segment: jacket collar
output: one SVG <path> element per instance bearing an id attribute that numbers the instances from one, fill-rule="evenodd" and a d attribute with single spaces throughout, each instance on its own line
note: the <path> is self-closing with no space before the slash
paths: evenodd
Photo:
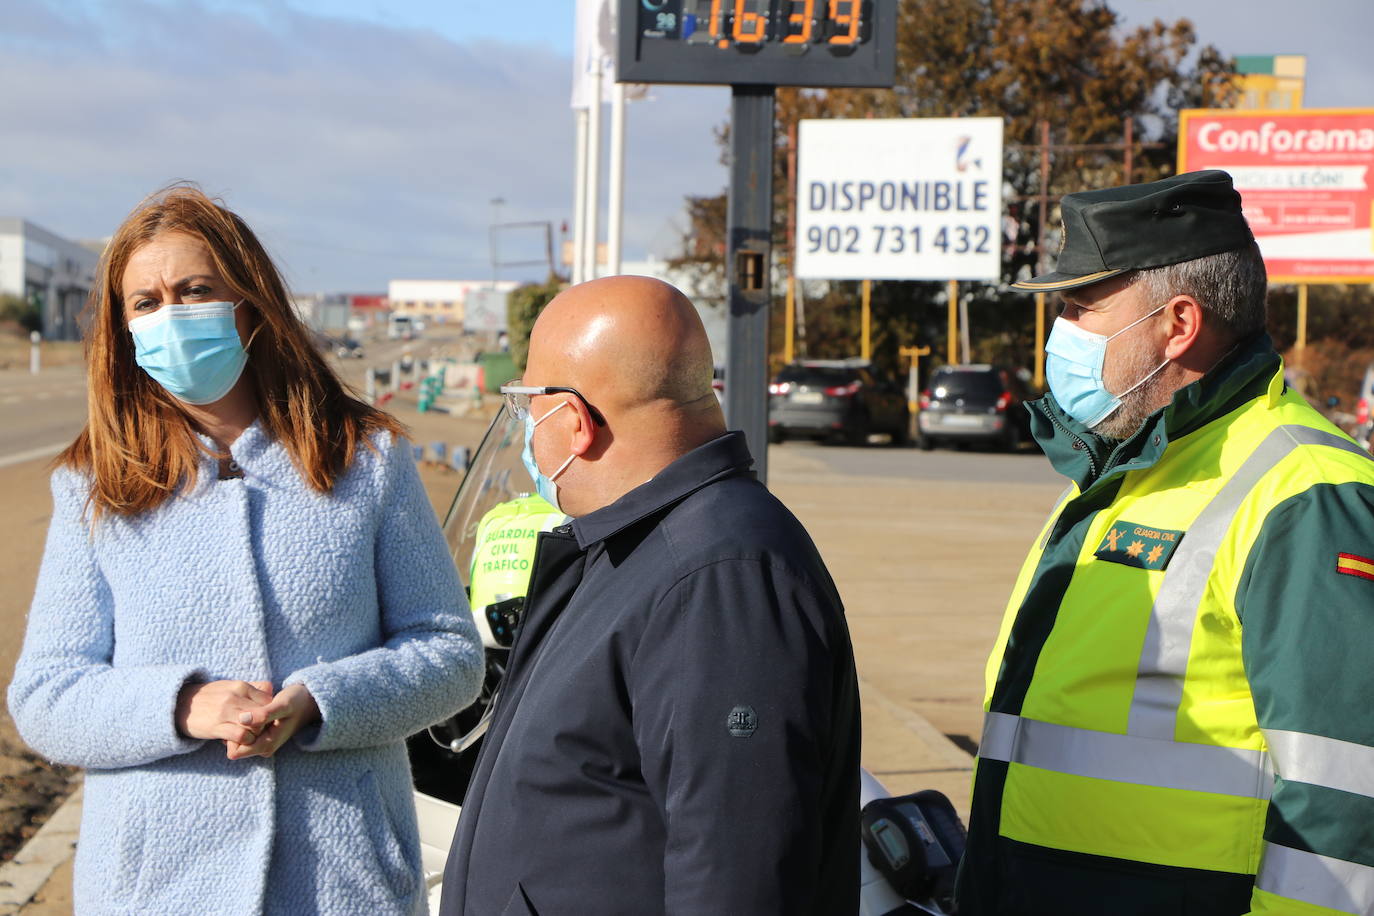
<path id="1" fill-rule="evenodd" d="M 1170 404 L 1151 414 L 1131 437 L 1118 443 L 1103 439 L 1063 412 L 1051 393 L 1026 406 L 1031 414 L 1032 434 L 1058 472 L 1077 482 L 1080 492 L 1128 471 L 1149 467 L 1159 460 L 1170 441 L 1181 438 L 1257 397 L 1267 396 L 1272 407 L 1284 390 L 1282 363 L 1267 334 L 1258 334 L 1241 342 L 1199 380 L 1175 392 Z"/>
<path id="2" fill-rule="evenodd" d="M 260 416 L 250 424 L 229 447 L 229 455 L 241 464 L 250 461 L 263 453 L 271 444 L 271 440 L 263 427 Z M 212 455 L 218 451 L 218 447 L 212 438 L 200 432 L 195 432 L 196 437 Z"/>
<path id="3" fill-rule="evenodd" d="M 241 433 L 228 449 L 229 457 L 242 468 L 246 476 L 252 476 L 258 485 L 267 485 L 281 477 L 283 467 L 281 461 L 285 456 L 274 449 L 275 443 L 263 426 L 262 419 L 258 418 Z M 188 494 L 202 491 L 212 485 L 219 476 L 218 447 L 212 439 L 197 431 L 196 436 L 205 449 L 198 458 L 198 483 Z"/>
<path id="4" fill-rule="evenodd" d="M 585 550 L 594 544 L 604 541 L 685 498 L 692 493 L 720 479 L 749 472 L 753 460 L 742 432 L 731 431 L 679 457 L 650 480 L 628 492 L 611 504 L 574 520 L 571 526 L 580 547 Z"/>

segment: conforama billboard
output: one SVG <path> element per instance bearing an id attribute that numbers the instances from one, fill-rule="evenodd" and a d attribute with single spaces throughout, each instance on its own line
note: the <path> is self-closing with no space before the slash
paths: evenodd
<path id="1" fill-rule="evenodd" d="M 1312 109 L 1291 111 L 1233 110 L 1186 110 L 1180 113 L 1179 172 L 1221 168 L 1231 174 L 1243 200 L 1245 214 L 1260 246 L 1271 281 L 1301 283 L 1374 281 L 1374 109 Z"/>

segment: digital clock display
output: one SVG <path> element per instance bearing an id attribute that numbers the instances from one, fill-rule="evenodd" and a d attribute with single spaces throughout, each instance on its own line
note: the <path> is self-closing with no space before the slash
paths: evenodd
<path id="1" fill-rule="evenodd" d="M 892 86 L 894 71 L 896 0 L 620 0 L 619 81 L 636 82 L 816 86 Z"/>

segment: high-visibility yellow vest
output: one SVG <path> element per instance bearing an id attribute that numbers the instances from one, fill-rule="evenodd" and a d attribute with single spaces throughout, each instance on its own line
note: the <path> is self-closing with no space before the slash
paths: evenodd
<path id="1" fill-rule="evenodd" d="M 471 606 L 486 644 L 496 646 L 483 611 L 489 604 L 525 596 L 529 584 L 539 532 L 550 530 L 563 522 L 566 516 L 538 495 L 530 495 L 498 504 L 483 516 L 477 527 L 469 584 Z"/>
<path id="2" fill-rule="evenodd" d="M 1060 500 L 1020 572 L 986 674 L 986 717 L 979 758 L 1007 762 L 1000 812 L 1001 836 L 1038 846 L 1154 864 L 1256 875 L 1256 913 L 1270 900 L 1276 912 L 1329 913 L 1320 900 L 1299 904 L 1315 855 L 1264 843 L 1263 830 L 1276 767 L 1285 778 L 1332 749 L 1314 747 L 1315 736 L 1260 730 L 1242 660 L 1242 623 L 1234 603 L 1238 586 L 1260 529 L 1273 508 L 1317 483 L 1371 482 L 1370 458 L 1285 386 L 1279 371 L 1263 396 L 1168 445 L 1154 464 L 1126 472 L 1116 497 L 1094 517 L 1017 714 L 990 710 L 1009 637 L 1061 514 L 1080 494 L 1075 484 Z"/>

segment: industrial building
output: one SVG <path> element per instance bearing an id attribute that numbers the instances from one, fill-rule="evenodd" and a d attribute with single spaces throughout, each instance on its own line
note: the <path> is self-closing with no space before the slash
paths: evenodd
<path id="1" fill-rule="evenodd" d="M 100 243 L 80 243 L 66 239 L 23 219 L 0 219 L 0 293 L 19 297 L 38 307 L 42 315 L 42 332 L 45 338 L 55 340 L 77 340 L 80 336 L 78 318 L 94 286 Z"/>
<path id="2" fill-rule="evenodd" d="M 499 281 L 494 284 L 489 280 L 392 280 L 389 284 L 388 297 L 393 313 L 409 316 L 429 324 L 443 324 L 462 327 L 465 316 L 465 306 L 470 292 L 495 288 L 498 292 L 508 292 L 520 284 L 510 281 Z"/>

